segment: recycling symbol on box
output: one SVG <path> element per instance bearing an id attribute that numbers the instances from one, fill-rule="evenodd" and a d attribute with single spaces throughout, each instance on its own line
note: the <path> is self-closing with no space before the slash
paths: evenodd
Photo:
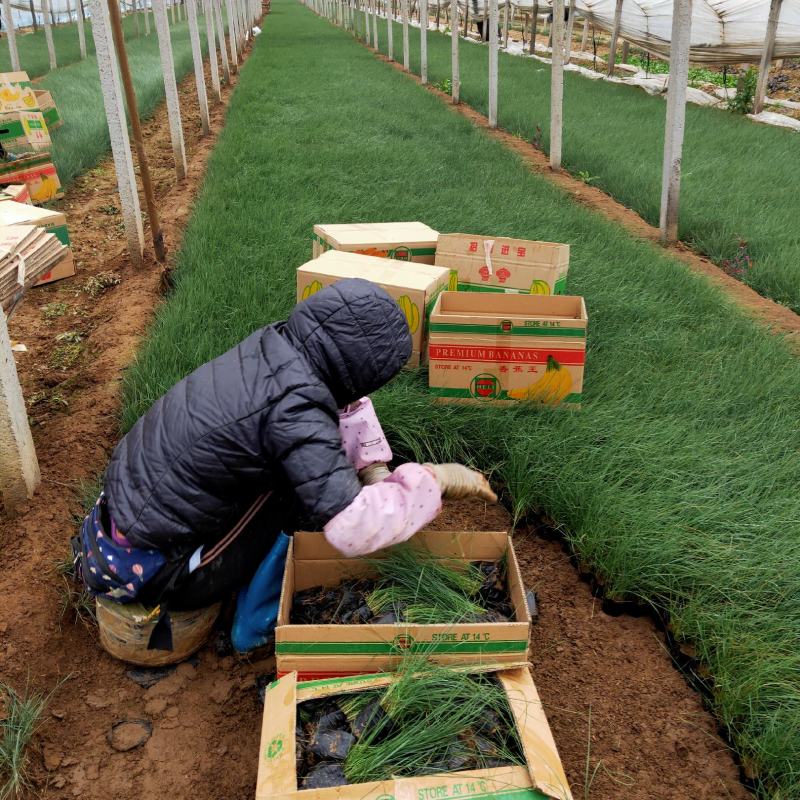
<path id="1" fill-rule="evenodd" d="M 278 735 L 271 740 L 265 752 L 265 759 L 272 760 L 281 754 L 284 748 L 284 736 Z"/>

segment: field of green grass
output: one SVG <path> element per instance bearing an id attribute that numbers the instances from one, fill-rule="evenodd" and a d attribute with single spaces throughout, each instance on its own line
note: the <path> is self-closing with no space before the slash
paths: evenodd
<path id="1" fill-rule="evenodd" d="M 723 295 L 656 247 L 630 238 L 619 228 L 575 203 L 440 101 L 293 0 L 274 0 L 266 27 L 244 67 L 178 259 L 176 285 L 125 380 L 124 428 L 177 380 L 264 324 L 285 317 L 295 301 L 295 268 L 310 258 L 313 223 L 420 219 L 441 231 L 463 231 L 567 242 L 572 248 L 570 291 L 585 296 L 591 319 L 583 407 L 581 412 L 435 405 L 427 392 L 425 373 L 406 373 L 375 395 L 376 407 L 397 453 L 406 458 L 466 461 L 491 472 L 519 516 L 541 509 L 558 521 L 575 548 L 613 592 L 666 609 L 679 636 L 692 641 L 714 677 L 713 707 L 743 756 L 761 772 L 763 797 L 800 798 L 800 431 L 800 369 L 784 343 L 741 315 Z M 612 107 L 641 109 L 645 119 L 664 108 L 634 93 L 608 87 Z M 486 50 L 465 44 L 466 96 L 477 103 L 477 63 Z M 568 105 L 568 152 L 576 147 L 578 104 Z M 522 104 L 513 111 L 506 83 L 500 101 L 506 115 L 526 116 Z M 519 60 L 519 73 L 543 82 L 536 65 Z M 526 109 L 544 102 L 544 86 L 527 94 Z M 705 117 L 690 114 L 691 141 Z M 780 133 L 750 127 L 769 139 L 783 142 Z M 606 159 L 628 153 L 618 142 Z M 690 156 L 689 183 L 700 164 Z M 579 91 L 569 80 L 567 96 Z"/>
<path id="2" fill-rule="evenodd" d="M 63 125 L 52 133 L 54 162 L 62 184 L 66 185 L 78 175 L 95 165 L 111 149 L 100 86 L 96 58 L 93 56 L 47 74 L 38 84 L 52 93 L 64 121 Z M 157 38 L 153 31 L 150 36 L 128 39 L 128 52 L 140 113 L 145 118 L 150 117 L 165 94 Z M 170 28 L 176 77 L 180 80 L 192 71 L 193 66 L 187 22 L 181 22 Z M 201 33 L 201 46 L 205 56 L 206 50 L 205 35 Z M 201 29 L 206 24 L 201 20 Z"/>
<path id="3" fill-rule="evenodd" d="M 16 41 L 20 59 L 20 66 L 32 79 L 50 72 L 49 58 L 44 29 L 40 25 L 39 31 L 25 33 L 17 31 Z M 52 30 L 58 66 L 62 67 L 80 60 L 79 37 L 77 23 L 55 25 Z M 126 15 L 123 19 L 123 29 L 126 39 L 133 39 L 145 35 L 144 20 L 140 17 L 138 21 L 141 28 L 137 29 L 137 18 L 133 15 Z M 4 36 L 0 46 L 0 72 L 12 71 L 7 41 Z M 87 55 L 95 54 L 91 28 L 91 23 L 88 19 L 85 23 L 85 32 Z M 151 14 L 151 31 L 154 31 Z"/>
<path id="4" fill-rule="evenodd" d="M 760 125 L 738 115 L 687 103 L 680 213 L 680 237 L 718 263 L 736 256 L 739 241 L 745 241 L 754 264 L 746 281 L 757 291 L 800 312 L 800 242 L 796 224 L 797 188 L 800 183 L 800 136 L 792 131 Z M 594 183 L 654 225 L 658 226 L 665 117 L 665 101 L 635 88 L 586 79 L 575 73 L 564 73 L 563 167 L 573 173 L 588 172 Z M 550 65 L 500 52 L 499 62 L 498 125 L 531 142 L 540 127 L 542 148 L 549 149 Z M 484 114 L 488 112 L 488 47 L 461 42 L 461 100 Z M 450 37 L 428 31 L 429 81 L 433 83 L 451 78 Z M 419 75 L 419 29 L 410 29 L 410 69 Z M 394 58 L 402 62 L 401 25 L 394 23 Z M 379 22 L 380 51 L 387 53 L 386 19 Z"/>

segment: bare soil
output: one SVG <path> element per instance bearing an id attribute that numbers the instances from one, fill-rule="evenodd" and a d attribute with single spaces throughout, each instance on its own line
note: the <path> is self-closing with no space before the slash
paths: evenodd
<path id="1" fill-rule="evenodd" d="M 223 640 L 213 640 L 193 659 L 146 688 L 133 680 L 126 666 L 110 658 L 98 646 L 95 628 L 62 614 L 65 583 L 56 571 L 81 511 L 81 487 L 101 472 L 119 436 L 120 381 L 160 299 L 163 272 L 148 252 L 144 269 L 130 266 L 117 213 L 114 174 L 110 159 L 71 187 L 65 200 L 78 268 L 76 277 L 30 293 L 11 321 L 12 336 L 29 350 L 18 354 L 18 368 L 30 409 L 43 480 L 37 495 L 19 517 L 0 526 L 0 679 L 17 688 L 54 692 L 30 751 L 30 766 L 36 792 L 45 798 L 127 799 L 163 796 L 201 800 L 251 797 L 254 791 L 261 710 L 258 687 L 275 665 L 270 657 L 235 658 Z M 659 632 L 648 618 L 611 617 L 604 614 L 558 544 L 521 532 L 516 536 L 525 582 L 539 593 L 541 613 L 531 636 L 534 672 L 575 796 L 597 800 L 750 797 L 738 781 L 738 770 L 710 715 L 670 661 Z M 176 184 L 164 107 L 145 128 L 168 247 L 175 253 L 215 139 L 200 137 L 191 78 L 182 85 L 190 176 L 184 184 Z M 439 529 L 507 529 L 511 521 L 503 509 L 474 502 L 448 507 L 437 522 Z M 84 336 L 78 358 L 67 366 L 52 366 L 56 335 L 72 331 Z M 112 271 L 121 280 L 93 299 L 84 289 L 89 278 Z M 213 104 L 212 129 L 218 133 L 224 120 L 225 105 Z M 44 309 L 66 307 L 61 316 L 45 316 Z M 587 761 L 591 786 L 584 792 Z"/>

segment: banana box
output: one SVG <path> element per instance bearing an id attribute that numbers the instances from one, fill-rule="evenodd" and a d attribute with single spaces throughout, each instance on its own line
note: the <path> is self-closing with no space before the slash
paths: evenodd
<path id="1" fill-rule="evenodd" d="M 39 204 L 63 197 L 63 190 L 49 153 L 43 152 L 25 156 L 9 162 L 0 162 L 0 186 L 24 183 L 28 188 L 30 199 L 34 204 Z"/>
<path id="2" fill-rule="evenodd" d="M 0 73 L 0 114 L 12 111 L 30 111 L 38 109 L 38 103 L 28 75 L 25 71 Z"/>
<path id="3" fill-rule="evenodd" d="M 0 113 L 0 144 L 7 153 L 20 154 L 51 150 L 51 141 L 45 118 L 40 111 L 13 111 Z"/>
<path id="4" fill-rule="evenodd" d="M 389 259 L 334 250 L 330 250 L 297 269 L 297 302 L 304 300 L 324 287 L 346 278 L 362 278 L 377 284 L 396 300 L 405 314 L 412 337 L 412 353 L 407 366 L 414 367 L 424 361 L 427 350 L 427 317 L 438 296 L 448 285 L 449 273 L 447 269 L 419 263 L 396 263 Z"/>
<path id="5" fill-rule="evenodd" d="M 429 386 L 432 393 L 443 402 L 506 403 L 526 401 L 551 406 L 581 406 L 588 318 L 583 297 L 457 292 L 441 293 L 431 313 L 429 323 Z"/>
<path id="6" fill-rule="evenodd" d="M 37 101 L 38 109 L 43 115 L 49 131 L 51 131 L 61 126 L 63 122 L 58 109 L 50 92 L 46 90 L 34 89 L 34 93 Z"/>
<path id="7" fill-rule="evenodd" d="M 321 225 L 315 225 L 313 231 L 313 259 L 330 249 L 410 262 L 433 264 L 437 246 L 438 232 L 421 222 L 390 222 L 386 223 L 364 223 Z"/>
<path id="8" fill-rule="evenodd" d="M 566 294 L 570 252 L 569 245 L 556 243 L 456 233 L 439 235 L 434 264 L 449 268 L 453 272 L 452 290 L 550 295 Z"/>

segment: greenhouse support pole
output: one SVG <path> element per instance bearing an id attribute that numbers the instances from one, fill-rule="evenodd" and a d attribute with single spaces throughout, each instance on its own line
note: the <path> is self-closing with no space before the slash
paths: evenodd
<path id="1" fill-rule="evenodd" d="M 31 16 L 33 32 L 38 32 L 38 24 L 35 11 L 33 0 L 29 0 L 29 5 Z"/>
<path id="2" fill-rule="evenodd" d="M 761 57 L 753 113 L 758 114 L 763 111 L 767 90 L 770 65 L 773 59 L 776 36 L 782 4 L 782 0 L 771 0 L 767 25 L 765 42 Z"/>
<path id="3" fill-rule="evenodd" d="M 408 8 L 408 0 L 401 0 L 402 26 L 403 50 L 403 65 L 405 70 L 409 70 L 409 31 Z"/>
<path id="4" fill-rule="evenodd" d="M 534 0 L 532 12 L 530 37 L 529 42 L 529 51 L 531 54 L 535 54 L 536 38 L 538 24 L 539 4 L 538 0 Z"/>
<path id="5" fill-rule="evenodd" d="M 78 30 L 79 44 L 81 59 L 85 59 L 87 56 L 85 29 L 85 25 L 83 17 L 81 13 L 76 13 L 76 22 Z"/>
<path id="6" fill-rule="evenodd" d="M 372 8 L 373 41 L 373 45 L 376 50 L 379 49 L 378 26 L 378 0 L 372 0 L 373 5 Z"/>
<path id="7" fill-rule="evenodd" d="M 588 18 L 584 18 L 583 29 L 581 43 L 581 52 L 585 52 L 588 41 L 589 27 L 589 22 Z"/>
<path id="8" fill-rule="evenodd" d="M 228 57 L 221 11 L 221 0 L 208 0 L 213 9 L 219 48 L 221 57 L 224 78 L 226 83 L 230 84 L 230 66 Z"/>
<path id="9" fill-rule="evenodd" d="M 460 97 L 460 78 L 459 53 L 458 4 L 456 0 L 451 0 L 450 5 L 451 48 L 451 94 L 453 104 L 458 104 Z"/>
<path id="10" fill-rule="evenodd" d="M 151 32 L 150 27 L 150 16 L 147 3 L 147 0 L 142 0 L 142 8 L 144 20 L 145 28 L 145 35 L 149 36 Z"/>
<path id="11" fill-rule="evenodd" d="M 209 0 L 203 0 L 203 6 L 206 28 L 206 33 L 207 45 L 209 56 L 212 87 L 219 101 L 222 99 L 220 78 L 219 71 L 219 63 L 217 55 L 217 48 L 215 44 L 215 38 L 213 14 L 211 9 Z"/>
<path id="12" fill-rule="evenodd" d="M 71 24 L 72 18 L 72 12 L 70 0 L 66 0 L 66 4 L 67 22 Z"/>
<path id="13" fill-rule="evenodd" d="M 575 0 L 569 0 L 569 16 L 567 22 L 564 51 L 565 64 L 569 64 L 571 59 L 573 30 L 574 29 L 575 7 Z"/>
<path id="14" fill-rule="evenodd" d="M 41 0 L 45 31 L 45 35 L 49 57 L 49 66 L 51 71 L 57 69 L 57 61 L 52 32 L 52 24 L 49 4 L 48 0 Z"/>
<path id="15" fill-rule="evenodd" d="M 235 70 L 239 62 L 239 56 L 237 46 L 238 26 L 235 17 L 232 0 L 226 0 L 226 4 L 228 27 L 228 37 L 231 60 L 231 66 Z"/>
<path id="16" fill-rule="evenodd" d="M 627 39 L 623 41 L 621 59 L 622 63 L 627 63 L 629 58 L 630 50 L 630 43 Z"/>
<path id="17" fill-rule="evenodd" d="M 505 0 L 504 7 L 503 30 L 503 48 L 508 49 L 509 29 L 510 0 Z"/>
<path id="18" fill-rule="evenodd" d="M 391 0 L 386 0 L 387 30 L 387 51 L 389 60 L 393 61 L 394 57 L 393 48 L 394 50 L 393 39 L 393 15 L 391 5 Z"/>
<path id="19" fill-rule="evenodd" d="M 172 148 L 177 179 L 182 182 L 186 178 L 187 166 L 179 100 L 176 83 L 169 25 L 167 14 L 166 0 L 153 0 L 154 19 L 158 41 L 165 91 L 165 95 Z"/>
<path id="20" fill-rule="evenodd" d="M 489 62 L 488 75 L 489 79 L 488 96 L 488 110 L 489 128 L 497 128 L 498 62 L 499 38 L 498 33 L 499 17 L 498 0 L 489 0 Z"/>
<path id="21" fill-rule="evenodd" d="M 0 308 L 0 498 L 5 516 L 12 515 L 19 505 L 32 497 L 41 479 L 35 448 L 29 425 L 27 410 L 17 371 L 5 314 Z"/>
<path id="22" fill-rule="evenodd" d="M 365 26 L 365 41 L 368 46 L 371 45 L 371 28 L 370 11 L 369 7 L 371 0 L 363 0 L 364 28 Z"/>
<path id="23" fill-rule="evenodd" d="M 688 78 L 691 28 L 691 0 L 674 0 L 667 100 L 660 219 L 660 238 L 664 243 L 676 241 L 678 232 L 679 200 L 681 177 L 681 165 L 685 119 L 685 112 Z"/>
<path id="24" fill-rule="evenodd" d="M 194 67 L 196 86 L 203 134 L 208 134 L 210 130 L 210 122 L 203 64 L 203 58 L 201 49 L 197 13 L 197 9 L 195 5 L 196 0 L 187 0 L 188 25 L 189 29 Z"/>
<path id="25" fill-rule="evenodd" d="M 616 58 L 616 50 L 618 41 L 623 5 L 623 0 L 616 0 L 615 12 L 607 64 L 607 74 L 609 77 L 613 75 Z"/>
<path id="26" fill-rule="evenodd" d="M 428 51 L 427 47 L 428 17 L 428 0 L 420 0 L 420 73 L 422 86 L 428 84 Z"/>
<path id="27" fill-rule="evenodd" d="M 553 20 L 551 28 L 553 40 L 552 50 L 551 79 L 550 141 L 550 168 L 555 171 L 560 170 L 562 153 L 563 91 L 563 51 L 564 29 L 564 0 L 553 0 Z"/>
<path id="28" fill-rule="evenodd" d="M 468 34 L 469 12 L 469 0 L 465 0 L 465 5 L 464 28 L 464 32 L 463 34 L 466 39 Z"/>
<path id="29" fill-rule="evenodd" d="M 11 66 L 13 71 L 21 71 L 15 31 L 10 0 L 2 0 L 3 4 L 3 22 L 5 23 Z"/>
<path id="30" fill-rule="evenodd" d="M 90 0 L 93 35 L 101 87 L 112 152 L 129 254 L 134 266 L 141 266 L 144 246 L 144 233 L 134 170 L 120 78 L 120 71 L 115 53 L 109 10 L 113 0 L 107 5 L 105 0 Z M 155 222 L 151 218 L 151 227 L 155 235 L 159 228 L 158 215 L 156 210 Z M 131 119 L 137 117 L 135 104 L 131 112 Z"/>

